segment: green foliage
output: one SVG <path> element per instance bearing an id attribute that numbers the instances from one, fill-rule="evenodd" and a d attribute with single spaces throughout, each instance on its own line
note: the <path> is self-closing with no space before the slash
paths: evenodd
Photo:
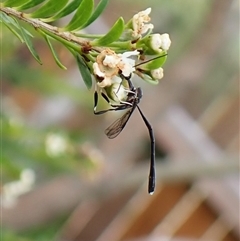
<path id="1" fill-rule="evenodd" d="M 63 28 L 64 30 L 69 31 L 80 30 L 86 23 L 90 17 L 93 9 L 94 3 L 94 1 L 92 0 L 82 0 L 82 1 L 78 7 L 75 14 L 67 26 Z"/>
<path id="2" fill-rule="evenodd" d="M 31 0 L 29 1 L 24 4 L 15 8 L 18 10 L 20 10 L 20 11 L 29 9 L 35 7 L 45 1 L 46 0 Z"/>
<path id="3" fill-rule="evenodd" d="M 28 34 L 26 34 L 26 32 L 19 22 L 14 18 L 13 18 L 17 24 L 19 28 L 21 35 L 29 50 L 33 56 L 37 61 L 40 64 L 42 64 L 39 56 L 35 49 L 31 40 Z"/>
<path id="4" fill-rule="evenodd" d="M 63 138 L 68 142 L 70 142 L 68 136 L 61 132 L 56 130 L 44 130 L 39 131 L 24 124 L 17 120 L 12 117 L 10 119 L 4 116 L 2 120 L 2 131 L 3 129 L 2 137 L 4 141 L 2 145 L 2 168 L 4 175 L 2 180 L 7 181 L 11 177 L 18 179 L 21 170 L 25 166 L 33 167 L 37 169 L 44 166 L 48 169 L 42 170 L 45 174 L 52 174 L 55 172 L 59 172 L 73 169 L 79 164 L 77 156 L 72 153 L 67 153 L 71 150 L 66 150 L 66 152 L 61 153 L 57 156 L 51 156 L 46 152 L 45 143 L 49 135 L 55 133 Z M 67 158 L 68 162 L 63 161 Z M 76 144 L 72 143 L 70 144 L 74 146 Z M 27 141 L 31 139 L 31 142 Z"/>
<path id="5" fill-rule="evenodd" d="M 0 6 L 0 19 L 7 27 L 10 31 L 14 33 L 21 42 L 26 44 L 30 52 L 40 65 L 42 63 L 39 56 L 33 45 L 33 36 L 27 31 L 21 21 L 31 25 L 42 35 L 48 46 L 57 65 L 62 69 L 66 69 L 65 65 L 61 62 L 52 44 L 53 39 L 64 45 L 75 58 L 81 74 L 88 89 L 92 87 L 92 79 L 91 75 L 97 75 L 94 71 L 93 65 L 96 61 L 96 57 L 103 51 L 109 48 L 117 54 L 121 54 L 127 52 L 136 50 L 135 61 L 150 56 L 156 57 L 154 61 L 143 63 L 141 70 L 149 72 L 138 76 L 150 75 L 149 70 L 161 67 L 167 58 L 157 58 L 166 52 L 160 52 L 168 49 L 163 49 L 156 52 L 151 45 L 151 41 L 144 41 L 147 39 L 151 39 L 153 26 L 146 31 L 144 30 L 153 24 L 147 24 L 143 17 L 138 17 L 146 15 L 148 20 L 148 15 L 152 10 L 149 8 L 139 14 L 141 15 L 136 14 L 136 18 L 139 18 L 135 24 L 132 18 L 126 25 L 122 16 L 116 21 L 107 33 L 103 35 L 93 36 L 78 32 L 93 23 L 102 13 L 107 6 L 108 0 L 100 0 L 96 8 L 94 5 L 94 0 L 22 0 L 18 1 L 14 0 L 6 0 Z M 73 15 L 68 23 L 64 26 L 58 27 L 46 23 L 56 21 L 71 14 Z"/>
<path id="6" fill-rule="evenodd" d="M 92 79 L 91 74 L 82 57 L 78 54 L 77 56 L 76 54 L 76 58 L 78 66 L 78 67 L 80 71 L 84 81 L 88 89 L 90 89 L 92 86 Z"/>
<path id="7" fill-rule="evenodd" d="M 96 20 L 102 13 L 106 7 L 108 3 L 108 0 L 101 0 L 95 10 L 92 14 L 90 18 L 88 20 L 83 26 L 83 28 L 87 27 L 88 26 Z"/>
<path id="8" fill-rule="evenodd" d="M 10 17 L 3 12 L 2 11 L 0 17 L 0 21 L 4 23 L 7 27 L 9 29 L 17 36 L 22 43 L 25 42 L 29 50 L 35 59 L 41 64 L 42 64 L 39 56 L 34 48 L 31 39 L 29 38 L 33 36 L 24 28 L 19 23 L 14 17 Z"/>
<path id="9" fill-rule="evenodd" d="M 31 127 L 12 116 L 8 117 L 4 115 L 1 119 L 2 127 L 2 137 L 3 141 L 1 147 L 2 151 L 1 155 L 2 171 L 2 181 L 7 182 L 13 179 L 18 180 L 21 171 L 26 166 L 39 171 L 37 175 L 38 179 L 43 179 L 61 173 L 72 173 L 81 172 L 82 169 L 92 167 L 92 162 L 79 151 L 82 140 L 79 132 L 78 138 L 74 138 L 73 135 L 55 127 L 51 127 L 43 129 L 38 129 Z M 49 148 L 49 141 L 53 136 L 61 139 L 65 143 L 65 147 L 57 152 L 52 152 Z"/>
<path id="10" fill-rule="evenodd" d="M 67 69 L 61 62 L 58 57 L 58 56 L 51 43 L 50 37 L 46 35 L 43 33 L 42 33 L 51 51 L 55 61 L 57 64 L 61 69 L 65 69 L 65 70 Z"/>
<path id="11" fill-rule="evenodd" d="M 51 22 L 57 20 L 66 16 L 70 14 L 77 9 L 77 8 L 80 4 L 82 0 L 74 0 L 72 1 L 65 6 L 60 12 L 53 16 L 48 19 L 47 21 Z"/>
<path id="12" fill-rule="evenodd" d="M 26 122 L 22 112 L 15 113 L 15 107 L 18 103 L 13 104 L 13 108 L 11 102 L 10 97 L 3 96 L 3 102 L 2 116 L 0 117 L 1 127 L 1 136 L 2 140 L 1 147 L 2 179 L 4 183 L 10 181 L 19 179 L 19 175 L 22 170 L 27 167 L 39 171 L 37 174 L 38 181 L 47 178 L 63 173 L 74 173 L 78 175 L 88 164 L 87 168 L 90 167 L 88 158 L 81 153 L 79 149 L 84 141 L 85 132 L 80 130 L 76 132 L 66 131 L 62 125 L 49 125 L 41 128 L 30 125 Z M 16 59 L 12 58 L 16 51 L 8 59 L 5 52 L 5 60 L 2 67 L 2 77 L 4 86 L 16 90 L 23 90 L 36 96 L 36 98 L 47 99 L 57 95 L 68 99 L 76 106 L 92 106 L 91 97 L 88 92 L 84 91 L 80 88 L 70 85 L 69 82 L 59 76 L 54 77 L 55 71 L 51 71 L 47 72 L 34 66 L 28 67 L 26 63 L 16 56 Z M 65 150 L 56 155 L 48 155 L 46 140 L 53 135 L 58 136 L 65 141 L 66 145 Z M 7 107 L 10 103 L 10 108 Z M 9 34 L 6 38 L 11 36 Z"/>
<path id="13" fill-rule="evenodd" d="M 26 231 L 22 233 L 22 236 L 26 237 L 28 239 L 25 241 L 32 240 L 37 241 L 56 240 L 56 235 L 58 231 L 59 230 L 63 227 L 66 222 L 68 217 L 64 215 L 60 216 L 55 220 L 46 224 L 36 228 L 32 230 Z"/>
<path id="14" fill-rule="evenodd" d="M 30 1 L 28 0 L 8 0 L 4 2 L 4 5 L 8 7 L 16 7 L 21 6 Z"/>
<path id="15" fill-rule="evenodd" d="M 2 230 L 1 236 L 2 240 L 7 241 L 33 241 L 33 239 L 25 238 L 26 237 L 21 237 L 18 235 L 13 233 L 13 232 L 6 230 Z"/>
<path id="16" fill-rule="evenodd" d="M 90 73 L 88 69 L 79 56 L 79 49 L 76 44 L 72 43 L 71 39 L 67 40 L 61 36 L 59 36 L 62 31 L 66 31 L 72 33 L 86 27 L 95 21 L 99 17 L 106 7 L 108 0 L 101 0 L 94 10 L 94 0 L 75 0 L 71 1 L 65 0 L 13 0 L 5 0 L 1 6 L 0 19 L 15 36 L 23 43 L 25 43 L 34 58 L 42 65 L 40 58 L 33 45 L 31 37 L 33 37 L 22 25 L 17 18 L 31 23 L 41 34 L 44 38 L 50 49 L 54 59 L 58 66 L 63 69 L 67 69 L 59 60 L 58 56 L 51 43 L 51 38 L 55 38 L 55 40 L 59 41 L 69 49 L 75 57 L 81 73 L 88 88 L 90 88 L 92 84 Z M 72 18 L 66 26 L 53 31 L 51 26 L 49 25 L 47 29 L 39 23 L 39 19 L 43 22 L 50 22 L 58 20 L 70 14 L 75 11 L 75 13 Z M 9 7 L 14 8 L 10 15 L 8 11 L 7 14 L 3 11 L 3 7 Z M 28 13 L 19 13 L 16 17 L 15 9 L 22 11 L 28 10 Z"/>
<path id="17" fill-rule="evenodd" d="M 23 43 L 24 43 L 24 39 L 21 32 L 19 28 L 19 26 L 17 22 L 14 18 L 9 17 L 8 15 L 3 12 L 0 12 L 0 22 L 2 22 L 16 37 Z M 22 28 L 23 31 L 27 34 L 32 37 L 32 36 L 26 29 Z"/>
<path id="18" fill-rule="evenodd" d="M 95 41 L 92 41 L 91 43 L 93 46 L 98 45 L 103 46 L 107 46 L 115 41 L 117 41 L 119 39 L 123 32 L 124 28 L 124 22 L 123 18 L 119 18 L 107 34 L 100 38 Z"/>
<path id="19" fill-rule="evenodd" d="M 62 215 L 55 220 L 44 225 L 40 227 L 37 227 L 31 230 L 25 231 L 20 234 L 16 234 L 12 231 L 5 229 L 3 229 L 1 235 L 2 239 L 0 240 L 5 241 L 40 241 L 53 240 L 56 238 L 56 234 L 61 227 L 63 226 L 66 221 L 67 217 L 63 215 Z"/>
<path id="20" fill-rule="evenodd" d="M 38 9 L 32 13 L 29 14 L 29 17 L 34 18 L 46 18 L 55 14 L 61 10 L 67 4 L 68 0 L 58 0 L 57 4 L 56 5 L 56 0 L 47 0 L 46 3 L 41 6 L 42 7 Z"/>

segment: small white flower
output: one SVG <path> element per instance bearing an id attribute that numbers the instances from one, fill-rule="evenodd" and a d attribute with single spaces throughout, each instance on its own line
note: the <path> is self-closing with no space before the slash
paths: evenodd
<path id="1" fill-rule="evenodd" d="M 139 53 L 136 49 L 135 51 L 129 51 L 118 55 L 122 58 L 121 59 L 118 65 L 119 69 L 120 71 L 121 69 L 122 74 L 127 77 L 131 75 L 135 70 L 135 60 L 130 58 L 131 56 L 135 56 L 139 55 Z"/>
<path id="2" fill-rule="evenodd" d="M 126 52 L 122 54 L 117 54 L 113 51 L 109 49 L 105 49 L 98 55 L 95 63 L 93 63 L 93 72 L 97 78 L 97 83 L 99 87 L 103 88 L 109 86 L 111 86 L 114 81 L 113 79 L 121 72 L 124 76 L 130 76 L 135 70 L 134 66 L 135 64 L 135 60 L 130 58 L 132 56 L 136 56 L 140 54 L 137 50 L 133 51 Z"/>
<path id="3" fill-rule="evenodd" d="M 150 14 L 151 10 L 151 8 L 147 8 L 147 9 L 138 13 L 133 16 L 132 21 L 133 27 L 133 31 L 132 35 L 134 38 L 138 38 L 142 36 L 141 35 L 146 33 L 148 30 L 153 29 L 154 25 L 152 24 L 147 24 L 151 19 L 148 15 Z"/>
<path id="4" fill-rule="evenodd" d="M 161 35 L 159 34 L 153 34 L 151 35 L 150 44 L 152 49 L 160 53 L 162 50 L 167 51 L 169 48 L 171 44 L 171 41 L 169 37 L 169 34 L 166 33 Z"/>
<path id="5" fill-rule="evenodd" d="M 118 70 L 117 66 L 116 66 L 119 61 L 120 58 L 117 56 L 115 52 L 109 49 L 105 49 L 97 56 L 96 61 L 97 62 L 93 63 L 93 72 L 94 74 L 97 78 L 97 83 L 99 87 L 103 88 L 112 84 L 111 80 L 113 76 L 117 75 L 119 70 Z"/>
<path id="6" fill-rule="evenodd" d="M 171 41 L 169 37 L 169 34 L 166 33 L 161 35 L 161 39 L 162 43 L 161 48 L 166 51 L 168 50 L 171 44 Z"/>
<path id="7" fill-rule="evenodd" d="M 54 157 L 64 154 L 67 148 L 67 142 L 64 137 L 58 134 L 51 133 L 47 135 L 45 142 L 46 147 L 46 151 L 49 156 Z"/>
<path id="8" fill-rule="evenodd" d="M 163 78 L 163 68 L 160 67 L 160 68 L 152 70 L 151 71 L 151 75 L 153 79 L 159 80 Z"/>

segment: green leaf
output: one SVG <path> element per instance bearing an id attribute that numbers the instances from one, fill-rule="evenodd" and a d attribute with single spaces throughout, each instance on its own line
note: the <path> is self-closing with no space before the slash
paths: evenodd
<path id="1" fill-rule="evenodd" d="M 89 90 L 92 86 L 92 79 L 91 74 L 82 57 L 78 54 L 76 57 L 77 63 L 81 74 L 85 84 Z"/>
<path id="2" fill-rule="evenodd" d="M 45 1 L 46 0 L 31 0 L 25 3 L 25 4 L 15 8 L 18 10 L 25 10 L 36 6 Z"/>
<path id="3" fill-rule="evenodd" d="M 13 18 L 9 16 L 5 13 L 4 12 L 0 12 L 0 19 L 1 19 L 7 24 L 11 24 L 15 27 L 19 29 L 18 24 L 16 24 L 16 23 L 13 19 Z"/>
<path id="4" fill-rule="evenodd" d="M 42 64 L 39 56 L 34 48 L 30 39 L 28 35 L 21 26 L 16 19 L 14 19 L 17 24 L 18 24 L 19 28 L 21 31 L 22 36 L 29 50 L 33 56 L 37 61 L 40 64 Z"/>
<path id="5" fill-rule="evenodd" d="M 140 63 L 135 66 L 140 66 L 141 69 L 147 70 L 151 70 L 159 68 L 164 64 L 167 58 L 167 54 L 165 53 L 162 55 L 158 56 L 143 63 Z"/>
<path id="6" fill-rule="evenodd" d="M 34 12 L 29 14 L 30 17 L 35 18 L 47 18 L 54 15 L 55 14 L 61 10 L 67 4 L 68 0 L 48 0 L 47 2 Z"/>
<path id="7" fill-rule="evenodd" d="M 94 4 L 94 0 L 83 0 L 79 6 L 75 14 L 72 19 L 66 27 L 64 27 L 64 30 L 71 31 L 78 30 L 82 28 L 86 23 L 90 17 L 92 13 Z"/>
<path id="8" fill-rule="evenodd" d="M 87 27 L 88 26 L 98 18 L 102 13 L 106 7 L 108 3 L 109 0 L 101 0 L 97 6 L 94 12 L 91 16 L 89 20 L 88 20 L 86 24 L 84 24 L 83 28 Z"/>
<path id="9" fill-rule="evenodd" d="M 0 17 L 1 19 L 1 14 L 3 14 L 5 15 L 6 24 L 7 22 L 12 25 L 16 28 L 20 30 L 19 25 L 13 20 L 16 20 L 6 14 L 2 12 L 3 13 L 0 13 Z M 29 35 L 30 37 L 34 37 L 33 36 L 29 31 L 22 27 L 25 33 Z"/>
<path id="10" fill-rule="evenodd" d="M 0 18 L 1 22 L 4 21 L 7 23 L 9 22 L 8 18 L 10 17 L 5 13 L 4 12 L 0 12 Z"/>
<path id="11" fill-rule="evenodd" d="M 61 62 L 58 57 L 58 56 L 53 47 L 50 40 L 50 37 L 43 33 L 45 39 L 53 55 L 55 61 L 59 67 L 66 70 L 67 69 Z"/>
<path id="12" fill-rule="evenodd" d="M 77 8 L 80 4 L 82 0 L 74 0 L 67 5 L 67 6 L 54 16 L 48 19 L 49 22 L 54 21 L 61 18 L 66 16 L 68 15 L 77 9 Z"/>
<path id="13" fill-rule="evenodd" d="M 0 12 L 0 22 L 3 22 L 8 29 L 22 42 L 24 42 L 24 38 L 23 40 L 20 29 L 18 25 L 14 20 L 14 19 L 3 12 Z M 30 36 L 32 37 L 31 33 L 30 33 L 25 29 L 23 27 L 24 32 Z"/>
<path id="14" fill-rule="evenodd" d="M 106 46 L 119 39 L 122 34 L 122 33 L 124 29 L 124 21 L 122 17 L 120 17 L 113 26 L 107 34 L 100 38 L 91 42 L 91 45 L 94 46 Z"/>
<path id="15" fill-rule="evenodd" d="M 23 44 L 24 41 L 20 33 L 18 33 L 18 31 L 12 26 L 8 24 L 6 24 L 3 20 L 4 25 L 17 37 Z"/>
<path id="16" fill-rule="evenodd" d="M 17 7 L 22 5 L 28 2 L 30 0 L 8 0 L 4 2 L 3 5 L 7 7 Z"/>

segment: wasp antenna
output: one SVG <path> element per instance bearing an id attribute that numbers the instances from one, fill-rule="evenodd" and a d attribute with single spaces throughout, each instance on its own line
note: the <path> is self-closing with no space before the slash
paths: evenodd
<path id="1" fill-rule="evenodd" d="M 134 67 L 137 67 L 143 64 L 153 61 L 153 60 L 167 56 L 168 55 L 166 52 L 166 54 L 159 56 L 153 58 L 142 62 L 135 65 Z"/>

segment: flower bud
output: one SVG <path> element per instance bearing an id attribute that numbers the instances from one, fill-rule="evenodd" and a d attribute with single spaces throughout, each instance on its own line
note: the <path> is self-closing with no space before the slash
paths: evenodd
<path id="1" fill-rule="evenodd" d="M 169 34 L 165 33 L 166 34 L 162 34 L 161 37 L 162 45 L 161 46 L 162 50 L 167 51 L 169 48 L 171 44 L 171 41 L 169 37 Z"/>
<path id="2" fill-rule="evenodd" d="M 159 80 L 163 78 L 163 68 L 160 67 L 160 68 L 152 70 L 151 71 L 151 77 L 156 80 Z"/>
<path id="3" fill-rule="evenodd" d="M 163 51 L 167 51 L 169 48 L 171 44 L 171 41 L 168 34 L 165 34 L 167 33 L 161 35 L 157 33 L 158 34 L 153 34 L 149 36 L 147 40 L 145 40 L 145 54 L 147 54 L 152 55 L 161 53 Z M 141 40 L 144 41 L 144 40 L 145 39 Z"/>

